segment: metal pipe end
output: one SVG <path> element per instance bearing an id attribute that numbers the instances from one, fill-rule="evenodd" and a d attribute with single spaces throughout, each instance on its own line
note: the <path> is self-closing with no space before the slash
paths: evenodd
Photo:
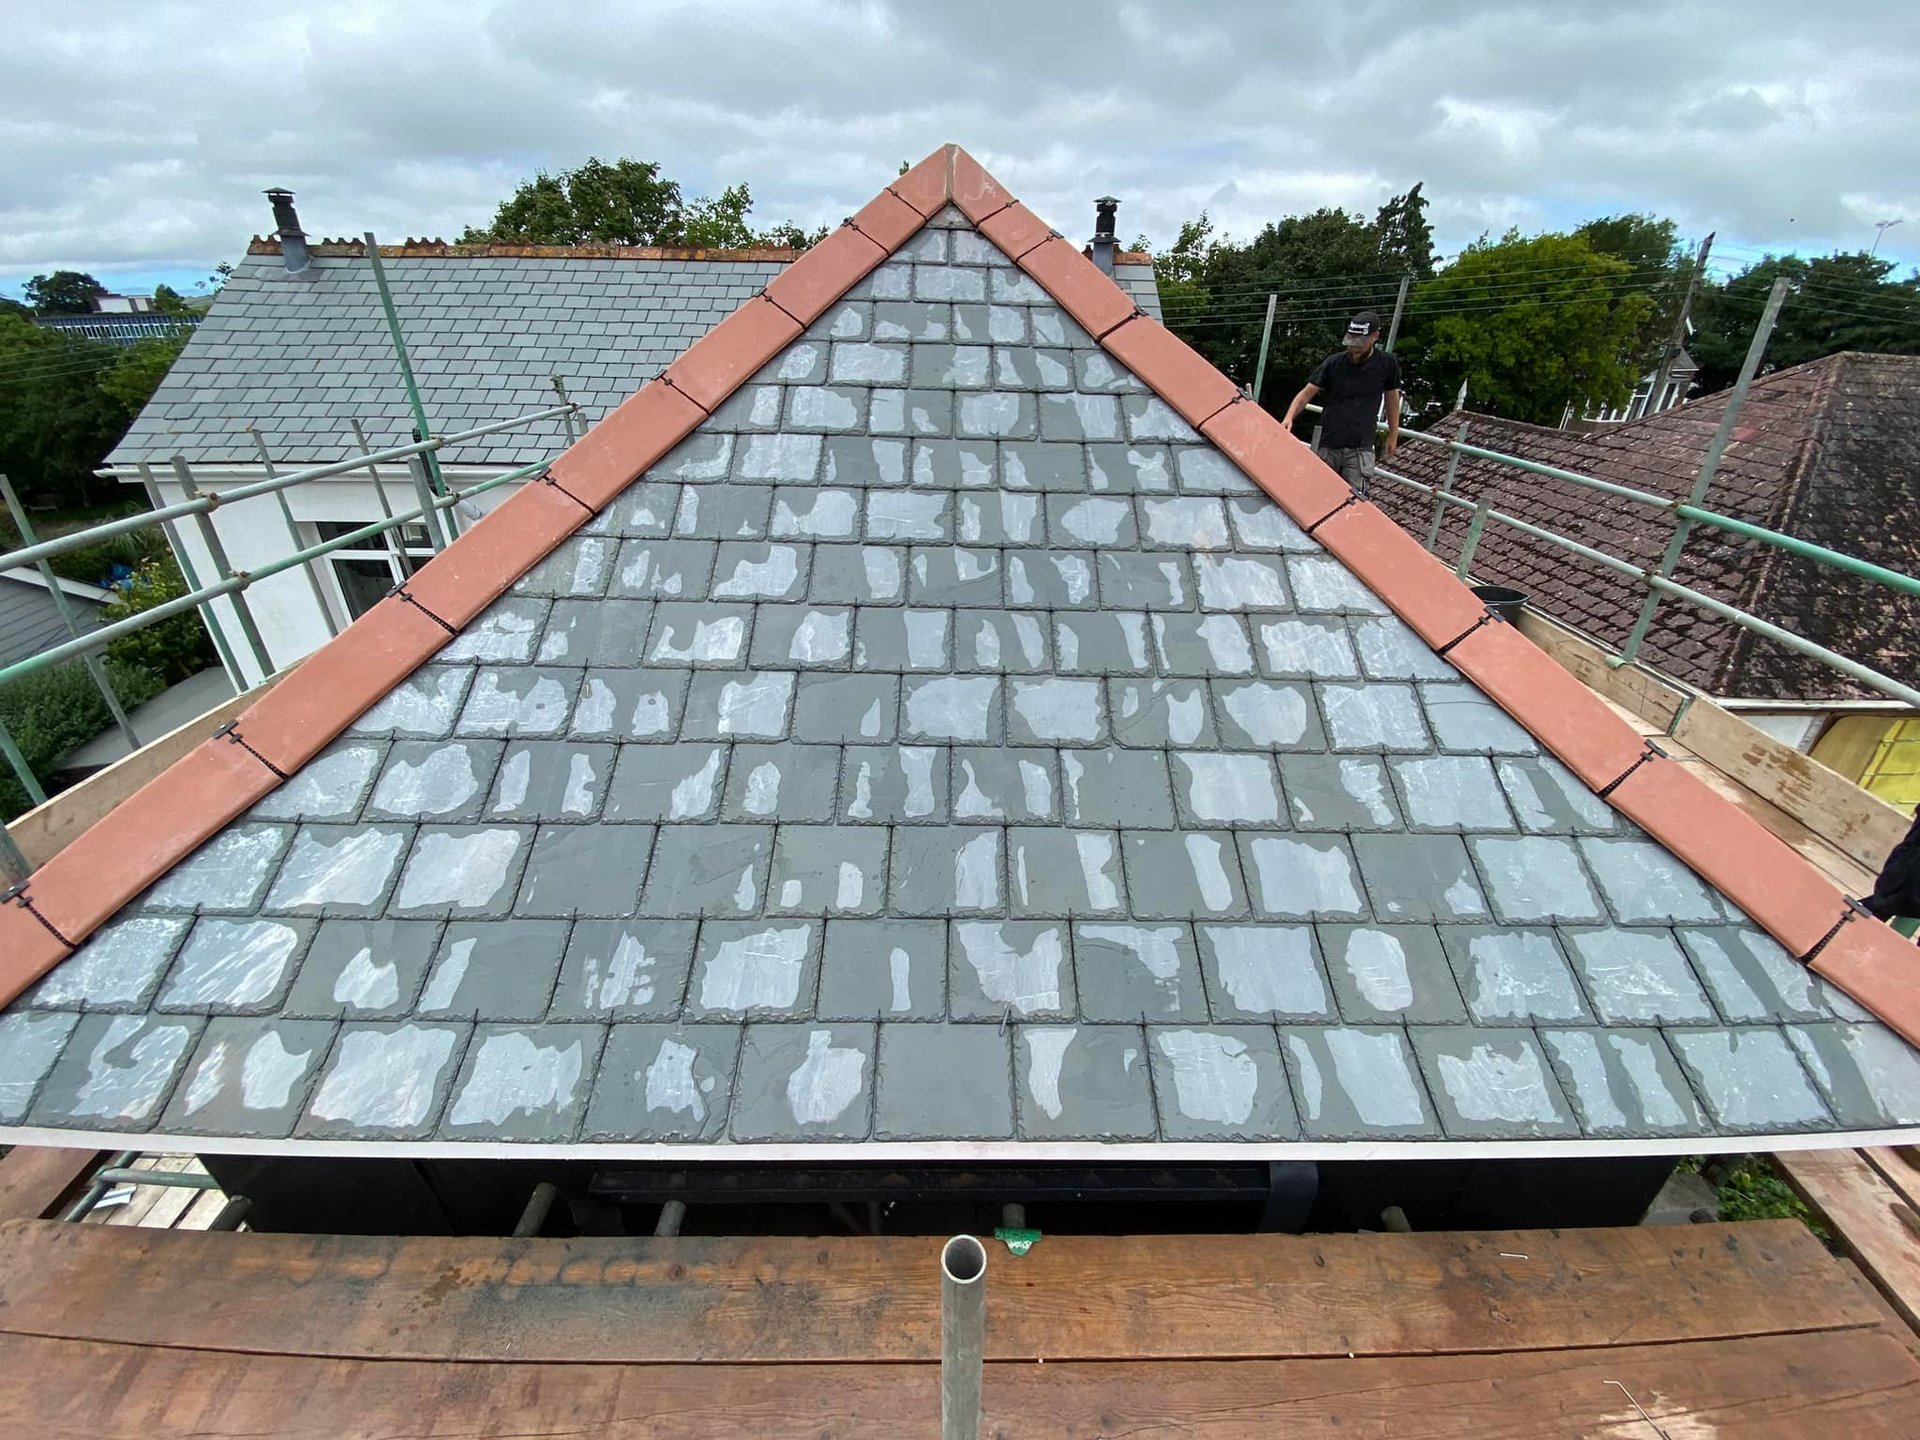
<path id="1" fill-rule="evenodd" d="M 941 1266 L 943 1278 L 955 1284 L 969 1285 L 983 1281 L 986 1267 L 986 1252 L 980 1241 L 971 1235 L 958 1235 L 947 1241 L 941 1253 Z"/>

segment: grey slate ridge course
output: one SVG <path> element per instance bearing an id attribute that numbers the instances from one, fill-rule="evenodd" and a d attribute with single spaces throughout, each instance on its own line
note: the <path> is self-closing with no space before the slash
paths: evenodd
<path id="1" fill-rule="evenodd" d="M 690 1154 L 829 1145 L 921 1154 L 1175 1143 L 1233 1155 L 1348 1142 L 1642 1145 L 1920 1125 L 1920 1059 L 1576 780 L 950 210 L 849 292 L 679 446 L 290 781 L 161 880 L 0 1017 L 0 1139 L 42 1128 L 307 1145 L 691 1147 Z M 608 404 L 692 336 L 606 380 Z M 234 302 L 279 283 L 248 272 Z"/>

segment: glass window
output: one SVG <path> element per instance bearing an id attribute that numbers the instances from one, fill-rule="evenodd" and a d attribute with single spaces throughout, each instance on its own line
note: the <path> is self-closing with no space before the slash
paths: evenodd
<path id="1" fill-rule="evenodd" d="M 333 573 L 341 610 L 349 621 L 365 613 L 434 553 L 423 525 L 409 524 L 365 538 L 357 545 L 335 551 L 325 558 Z M 314 522 L 311 527 L 316 543 L 338 539 L 377 521 L 377 516 L 359 522 Z"/>

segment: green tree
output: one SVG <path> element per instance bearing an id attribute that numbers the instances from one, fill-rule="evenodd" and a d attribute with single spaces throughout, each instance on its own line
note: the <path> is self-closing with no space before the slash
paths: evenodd
<path id="1" fill-rule="evenodd" d="M 1476 241 L 1449 267 L 1417 288 L 1409 307 L 1404 356 L 1432 398 L 1452 397 L 1464 379 L 1474 408 L 1539 425 L 1558 425 L 1568 405 L 1623 405 L 1641 372 L 1636 349 L 1654 302 L 1627 287 L 1632 268 L 1621 258 L 1596 253 L 1584 238 L 1553 233 L 1524 239 L 1511 231 L 1500 242 Z"/>
<path id="2" fill-rule="evenodd" d="M 193 313 L 193 308 L 186 299 L 171 287 L 162 282 L 156 284 L 152 298 L 152 308 L 157 313 L 181 315 Z"/>
<path id="3" fill-rule="evenodd" d="M 1385 269 L 1401 269 L 1419 279 L 1429 278 L 1435 273 L 1431 226 L 1424 216 L 1429 202 L 1422 195 L 1422 184 L 1416 183 L 1407 193 L 1393 197 L 1377 211 L 1374 227 L 1379 238 L 1379 254 Z"/>
<path id="4" fill-rule="evenodd" d="M 1574 236 L 1585 240 L 1594 252 L 1619 258 L 1630 267 L 1629 283 L 1643 291 L 1653 302 L 1634 346 L 1636 361 L 1646 371 L 1657 365 L 1671 336 L 1692 273 L 1692 257 L 1682 255 L 1677 248 L 1675 222 L 1640 214 L 1599 217 L 1575 229 Z"/>
<path id="5" fill-rule="evenodd" d="M 460 243 L 506 242 L 563 245 L 595 243 L 729 249 L 792 243 L 799 249 L 826 234 L 824 229 L 810 236 L 789 223 L 758 233 L 747 223 L 753 200 L 745 183 L 726 187 L 718 197 L 685 198 L 678 183 L 663 177 L 659 163 L 625 159 L 610 164 L 592 156 L 584 165 L 552 175 L 541 171 L 500 204 L 490 227 L 468 227 Z"/>
<path id="6" fill-rule="evenodd" d="M 95 505 L 111 496 L 117 486 L 94 476 L 94 469 L 125 430 L 135 410 L 100 387 L 100 377 L 120 362 L 123 353 L 116 347 L 42 328 L 15 316 L 0 314 L 0 466 L 28 496 L 74 507 Z"/>
<path id="7" fill-rule="evenodd" d="M 77 315 L 91 312 L 91 299 L 110 293 L 93 277 L 82 272 L 62 270 L 49 274 L 35 275 L 25 286 L 25 299 L 37 313 L 44 315 Z"/>
<path id="8" fill-rule="evenodd" d="M 121 406 L 130 422 L 148 402 L 190 338 L 190 333 L 183 328 L 172 335 L 151 337 L 121 348 L 118 358 L 100 373 L 97 383 L 102 392 Z"/>
<path id="9" fill-rule="evenodd" d="M 1695 331 L 1688 348 L 1700 367 L 1699 385 L 1706 394 L 1728 387 L 1737 376 L 1775 278 L 1784 275 L 1794 284 L 1766 349 L 1766 369 L 1782 369 L 1846 350 L 1920 355 L 1920 275 L 1894 280 L 1892 262 L 1860 252 L 1808 259 L 1796 256 L 1766 257 L 1723 283 L 1704 286 L 1693 311 Z"/>
<path id="10" fill-rule="evenodd" d="M 0 296 L 0 315 L 10 315 L 23 319 L 31 319 L 33 315 L 32 309 L 21 302 L 5 296 Z"/>

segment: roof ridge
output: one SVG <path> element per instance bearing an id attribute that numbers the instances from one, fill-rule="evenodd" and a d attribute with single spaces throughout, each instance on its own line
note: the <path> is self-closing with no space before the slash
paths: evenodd
<path id="1" fill-rule="evenodd" d="M 950 203 L 1158 397 L 1235 462 L 1272 499 L 1426 641 L 1600 795 L 1709 880 L 1790 951 L 1869 1004 L 1908 1039 L 1920 1044 L 1920 972 L 1905 941 L 1881 923 L 1857 924 L 1846 897 L 1804 857 L 1639 735 L 1600 698 L 1510 626 L 1496 622 L 1467 585 L 1373 503 L 1358 496 L 1272 415 L 1136 303 L 1114 280 L 1012 196 L 967 151 L 949 143 L 906 172 L 603 419 L 527 484 L 238 717 L 237 723 L 184 756 L 52 859 L 0 905 L 0 1004 L 10 1001 L 147 886 L 301 766 L 691 432 L 751 376 Z"/>

